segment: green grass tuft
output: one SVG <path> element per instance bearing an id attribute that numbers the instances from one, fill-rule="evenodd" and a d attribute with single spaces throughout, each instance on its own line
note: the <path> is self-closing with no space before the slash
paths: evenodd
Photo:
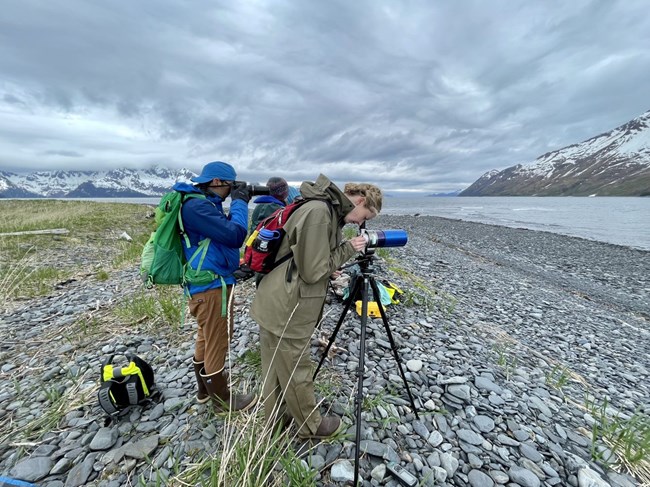
<path id="1" fill-rule="evenodd" d="M 592 426 L 592 445 L 591 450 L 592 458 L 608 466 L 613 466 L 619 463 L 639 478 L 650 481 L 650 417 L 645 413 L 637 412 L 630 416 L 622 414 L 611 409 L 607 400 L 598 405 L 595 400 L 587 400 L 585 406 L 595 420 Z M 605 458 L 598 443 L 606 445 L 616 457 L 614 458 Z"/>

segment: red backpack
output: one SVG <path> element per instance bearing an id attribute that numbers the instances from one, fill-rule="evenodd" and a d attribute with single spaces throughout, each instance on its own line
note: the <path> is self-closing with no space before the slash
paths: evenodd
<path id="1" fill-rule="evenodd" d="M 309 201 L 324 201 L 330 208 L 330 202 L 326 200 L 313 198 L 308 199 L 300 198 L 284 207 L 278 209 L 272 214 L 260 222 L 247 240 L 244 255 L 244 264 L 249 267 L 252 271 L 263 274 L 267 274 L 280 265 L 290 259 L 293 255 L 291 251 L 287 254 L 276 260 L 279 249 L 283 239 L 286 233 L 283 228 L 289 218 L 294 212 L 298 208 Z"/>

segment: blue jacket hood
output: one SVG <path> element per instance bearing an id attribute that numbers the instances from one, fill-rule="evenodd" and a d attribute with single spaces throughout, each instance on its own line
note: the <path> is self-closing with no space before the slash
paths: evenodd
<path id="1" fill-rule="evenodd" d="M 203 193 L 197 186 L 183 182 L 178 182 L 173 185 L 172 189 L 180 192 L 187 193 L 204 194 L 208 200 L 217 203 L 223 202 L 223 199 L 219 196 L 213 193 Z"/>
<path id="2" fill-rule="evenodd" d="M 252 202 L 256 204 L 270 203 L 277 204 L 282 206 L 286 206 L 286 204 L 282 201 L 270 195 L 262 195 L 257 198 Z"/>
<path id="3" fill-rule="evenodd" d="M 178 191 L 186 193 L 200 193 L 200 190 L 195 186 L 194 185 L 183 182 L 178 182 L 173 185 L 172 189 Z"/>

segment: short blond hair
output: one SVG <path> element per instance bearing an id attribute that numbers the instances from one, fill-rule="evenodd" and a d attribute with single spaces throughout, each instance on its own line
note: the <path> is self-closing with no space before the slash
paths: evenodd
<path id="1" fill-rule="evenodd" d="M 361 196 L 365 198 L 365 202 L 364 206 L 378 214 L 381 210 L 382 206 L 383 196 L 381 189 L 375 185 L 367 183 L 346 183 L 344 187 L 344 193 L 349 196 Z"/>

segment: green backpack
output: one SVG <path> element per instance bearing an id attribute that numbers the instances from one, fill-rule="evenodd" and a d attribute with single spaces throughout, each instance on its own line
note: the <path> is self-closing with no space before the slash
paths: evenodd
<path id="1" fill-rule="evenodd" d="M 184 202 L 187 198 L 206 198 L 202 194 L 173 191 L 163 196 L 155 211 L 156 230 L 152 233 L 142 252 L 141 258 L 140 275 L 146 287 L 151 288 L 154 284 L 171 285 L 178 284 L 182 285 L 190 283 L 197 284 L 208 284 L 219 277 L 214 272 L 207 270 L 201 270 L 202 265 L 210 243 L 210 239 L 206 238 L 200 241 L 198 248 L 192 256 L 190 261 L 200 258 L 197 268 L 193 269 L 187 265 L 184 252 L 183 245 L 189 248 L 191 244 L 184 228 L 181 216 L 181 209 Z"/>

